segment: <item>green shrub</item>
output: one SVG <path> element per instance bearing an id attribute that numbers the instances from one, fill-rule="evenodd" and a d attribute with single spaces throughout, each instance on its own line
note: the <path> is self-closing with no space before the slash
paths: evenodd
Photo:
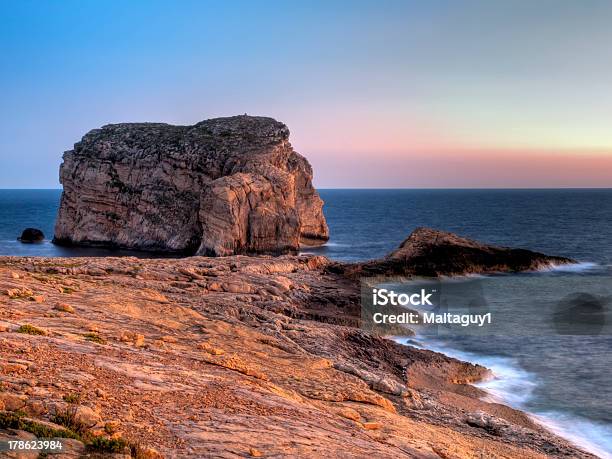
<path id="1" fill-rule="evenodd" d="M 91 451 L 101 452 L 112 453 L 124 452 L 129 445 L 127 441 L 121 438 L 110 438 L 102 436 L 94 436 L 87 444 L 87 448 Z"/>
<path id="2" fill-rule="evenodd" d="M 89 332 L 84 335 L 84 336 L 86 340 L 100 344 L 105 344 L 106 342 L 100 335 L 94 332 Z"/>
<path id="3" fill-rule="evenodd" d="M 0 412 L 0 429 L 13 429 L 27 431 L 39 438 L 68 438 L 81 439 L 80 435 L 68 429 L 55 429 L 30 419 L 24 419 L 23 415 L 19 413 L 9 412 L 3 411 L 5 412 Z"/>
<path id="4" fill-rule="evenodd" d="M 68 403 L 74 404 L 78 404 L 80 401 L 81 396 L 77 393 L 74 393 L 70 394 L 65 394 L 62 399 Z"/>
<path id="5" fill-rule="evenodd" d="M 25 324 L 20 326 L 17 330 L 18 333 L 23 333 L 33 335 L 45 335 L 46 333 L 45 331 L 32 325 L 28 324 Z"/>
<path id="6" fill-rule="evenodd" d="M 52 418 L 52 422 L 61 425 L 70 430 L 76 433 L 81 437 L 85 436 L 88 430 L 86 425 L 76 419 L 77 406 L 70 406 L 63 410 L 58 410 Z"/>

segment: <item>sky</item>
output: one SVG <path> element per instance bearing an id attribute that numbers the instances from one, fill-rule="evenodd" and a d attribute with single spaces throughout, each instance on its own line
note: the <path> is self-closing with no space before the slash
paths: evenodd
<path id="1" fill-rule="evenodd" d="M 314 165 L 315 185 L 322 188 L 363 187 L 439 188 L 522 187 L 612 187 L 612 2 L 604 0 L 360 1 L 266 1 L 2 0 L 0 4 L 0 188 L 57 188 L 60 156 L 88 131 L 108 123 L 149 121 L 188 125 L 207 118 L 244 114 L 271 116 L 288 124 L 292 143 Z"/>

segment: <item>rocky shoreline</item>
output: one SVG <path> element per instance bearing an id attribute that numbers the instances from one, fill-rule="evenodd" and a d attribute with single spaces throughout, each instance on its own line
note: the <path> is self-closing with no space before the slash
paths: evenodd
<path id="1" fill-rule="evenodd" d="M 418 228 L 393 252 L 382 259 L 352 264 L 333 262 L 323 257 L 295 255 L 301 246 L 325 242 L 330 235 L 308 161 L 292 149 L 287 126 L 271 118 L 242 116 L 206 120 L 189 127 L 156 123 L 111 124 L 89 132 L 64 155 L 60 173 L 63 190 L 54 236 L 55 244 L 110 247 L 197 256 L 178 259 L 96 258 L 0 258 L 0 346 L 4 356 L 0 396 L 0 438 L 29 439 L 53 435 L 70 439 L 62 457 L 371 457 L 449 458 L 454 457 L 591 457 L 533 423 L 526 413 L 482 400 L 483 392 L 471 384 L 491 375 L 488 369 L 422 349 L 405 346 L 361 328 L 360 280 L 367 276 L 374 283 L 379 276 L 428 277 L 532 270 L 573 261 L 524 250 L 491 246 L 431 228 Z"/>
<path id="2" fill-rule="evenodd" d="M 359 287 L 354 276 L 360 266 L 339 264 L 317 256 L 235 256 L 219 258 L 195 257 L 179 259 L 97 258 L 0 258 L 0 347 L 2 351 L 1 438 L 33 438 L 42 426 L 73 437 L 64 457 L 94 456 L 173 457 L 406 457 L 427 458 L 484 457 L 593 457 L 534 423 L 526 414 L 506 406 L 481 400 L 483 392 L 470 384 L 488 375 L 488 369 L 372 335 L 357 328 L 359 313 Z M 419 230 L 402 248 L 412 253 L 431 243 L 432 230 Z M 477 251 L 453 248 L 467 265 L 492 248 L 482 245 Z M 447 233 L 437 232 L 438 250 L 449 250 Z M 548 262 L 542 254 L 527 253 L 535 262 Z"/>

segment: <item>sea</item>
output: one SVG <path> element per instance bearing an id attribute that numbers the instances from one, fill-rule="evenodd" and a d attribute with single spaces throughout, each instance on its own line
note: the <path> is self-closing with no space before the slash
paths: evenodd
<path id="1" fill-rule="evenodd" d="M 506 284 L 516 279 L 517 285 L 584 286 L 583 290 L 600 284 L 605 291 L 608 279 L 612 282 L 612 189 L 323 189 L 318 191 L 325 202 L 324 210 L 330 229 L 330 241 L 323 246 L 306 251 L 342 261 L 358 261 L 381 257 L 397 247 L 415 228 L 423 226 L 449 231 L 487 243 L 528 249 L 578 260 L 576 265 L 551 268 L 545 271 L 506 277 Z M 535 324 L 550 323 L 550 311 L 535 300 L 508 302 L 504 306 L 506 311 L 532 324 L 525 333 L 484 336 L 459 335 L 396 337 L 399 342 L 435 350 L 460 359 L 481 364 L 492 370 L 493 378 L 478 384 L 489 393 L 489 398 L 528 412 L 534 419 L 560 435 L 602 458 L 612 458 L 612 335 L 608 331 L 612 322 L 612 296 L 599 292 L 599 318 L 608 326 L 593 334 L 558 334 L 543 326 L 541 333 Z M 151 256 L 142 253 L 125 251 L 58 247 L 50 243 L 61 194 L 61 190 L 0 190 L 0 256 Z M 39 244 L 22 244 L 16 239 L 25 227 L 37 227 L 45 233 L 47 240 Z"/>

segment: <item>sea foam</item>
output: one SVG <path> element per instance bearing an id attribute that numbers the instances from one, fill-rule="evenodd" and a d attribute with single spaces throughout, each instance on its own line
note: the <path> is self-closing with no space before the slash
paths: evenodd
<path id="1" fill-rule="evenodd" d="M 598 269 L 602 267 L 596 263 L 590 262 L 577 262 L 579 263 L 565 264 L 556 264 L 552 263 L 548 266 L 542 268 L 537 271 L 541 272 L 553 272 L 572 273 L 576 273 L 590 271 Z"/>
<path id="2" fill-rule="evenodd" d="M 503 403 L 526 412 L 532 419 L 553 433 L 571 442 L 581 448 L 604 459 L 612 459 L 612 426 L 601 424 L 573 414 L 553 411 L 531 412 L 526 408 L 526 404 L 532 399 L 534 390 L 541 383 L 535 375 L 523 369 L 516 360 L 508 357 L 482 355 L 455 349 L 442 342 L 438 342 L 419 336 L 415 337 L 394 337 L 396 342 L 437 352 L 461 360 L 481 365 L 491 370 L 493 376 L 474 385 L 486 391 L 485 401 Z M 416 343 L 424 343 L 421 347 Z"/>

